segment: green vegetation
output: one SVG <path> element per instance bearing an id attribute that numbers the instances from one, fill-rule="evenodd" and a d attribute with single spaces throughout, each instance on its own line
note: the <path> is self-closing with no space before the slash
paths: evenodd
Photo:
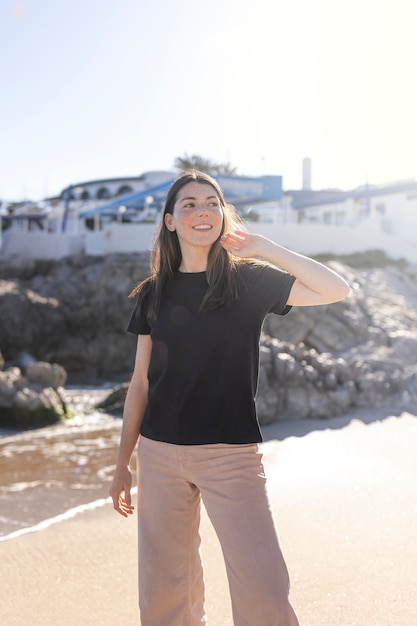
<path id="1" fill-rule="evenodd" d="M 26 407 L 15 405 L 11 408 L 0 407 L 0 427 L 23 429 L 39 428 L 57 423 L 73 417 L 75 413 L 70 409 L 62 410 L 47 408 L 40 408 L 31 410 Z"/>
<path id="2" fill-rule="evenodd" d="M 190 155 L 185 154 L 184 156 L 176 158 L 174 164 L 175 167 L 181 170 L 191 169 L 195 169 L 213 176 L 218 175 L 235 175 L 237 168 L 228 163 L 216 163 L 206 158 L 196 154 Z"/>

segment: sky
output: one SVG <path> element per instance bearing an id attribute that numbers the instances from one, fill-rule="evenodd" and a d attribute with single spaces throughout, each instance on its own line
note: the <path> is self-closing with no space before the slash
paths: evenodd
<path id="1" fill-rule="evenodd" d="M 415 74 L 417 2 L 409 0 L 125 0 L 0 0 L 0 200 L 38 199 L 59 194 L 67 185 L 109 177 L 135 176 L 151 170 L 173 170 L 176 157 L 194 153 L 220 163 L 230 162 L 241 176 L 282 175 L 284 190 L 301 188 L 303 157 L 312 158 L 312 187 L 350 189 L 366 183 L 378 184 L 417 177 L 417 91 Z"/>

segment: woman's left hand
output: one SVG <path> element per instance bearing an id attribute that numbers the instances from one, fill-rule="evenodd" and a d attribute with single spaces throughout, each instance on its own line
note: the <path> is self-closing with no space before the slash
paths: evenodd
<path id="1" fill-rule="evenodd" d="M 245 232 L 241 230 L 236 230 L 222 236 L 221 241 L 222 246 L 233 255 L 246 258 L 261 256 L 262 252 L 262 236 Z"/>

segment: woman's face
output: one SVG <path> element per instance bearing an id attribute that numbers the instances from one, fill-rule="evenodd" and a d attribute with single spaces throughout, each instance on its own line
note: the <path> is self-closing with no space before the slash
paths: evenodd
<path id="1" fill-rule="evenodd" d="M 214 188 L 209 184 L 200 183 L 193 181 L 183 186 L 177 194 L 173 212 L 165 214 L 165 226 L 172 232 L 176 231 L 182 251 L 184 246 L 194 246 L 210 248 L 213 243 L 220 237 L 223 224 L 223 212 L 219 198 Z"/>

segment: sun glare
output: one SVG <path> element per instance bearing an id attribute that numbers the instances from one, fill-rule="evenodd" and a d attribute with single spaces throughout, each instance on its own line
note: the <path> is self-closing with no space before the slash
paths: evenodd
<path id="1" fill-rule="evenodd" d="M 16 18 L 18 21 L 22 21 L 24 19 L 25 15 L 25 8 L 23 0 L 17 0 L 16 4 L 15 5 L 15 14 Z"/>

